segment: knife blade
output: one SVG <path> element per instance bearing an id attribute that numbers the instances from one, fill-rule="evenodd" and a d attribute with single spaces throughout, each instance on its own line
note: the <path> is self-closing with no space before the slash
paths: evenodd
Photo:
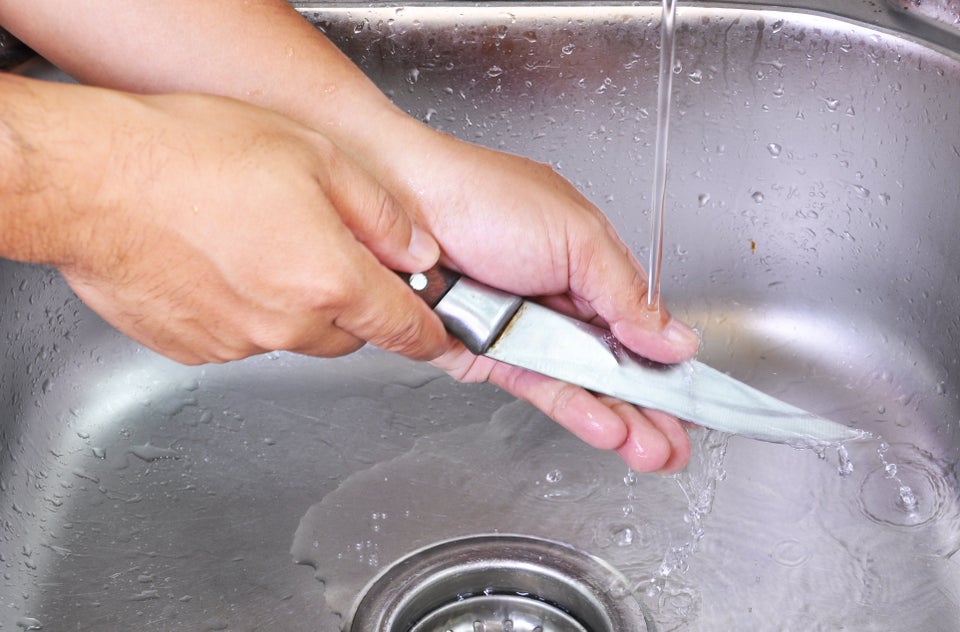
<path id="1" fill-rule="evenodd" d="M 496 289 L 444 268 L 436 267 L 426 272 L 404 276 L 409 286 L 429 304 L 440 317 L 448 331 L 476 353 L 647 408 L 656 409 L 706 427 L 759 440 L 801 446 L 828 446 L 869 437 L 869 433 L 823 418 L 764 393 L 701 362 L 694 360 L 668 365 L 647 360 L 626 348 L 607 330 L 566 316 L 536 303 Z"/>

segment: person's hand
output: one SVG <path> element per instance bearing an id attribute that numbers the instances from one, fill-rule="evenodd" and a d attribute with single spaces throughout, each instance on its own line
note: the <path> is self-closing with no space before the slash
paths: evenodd
<path id="1" fill-rule="evenodd" d="M 700 341 L 696 333 L 670 316 L 666 308 L 647 309 L 645 272 L 599 210 L 548 166 L 516 156 L 463 143 L 412 122 L 407 126 L 394 124 L 395 136 L 407 150 L 403 159 L 390 160 L 388 140 L 373 171 L 381 173 L 399 199 L 443 246 L 443 263 L 485 283 L 522 296 L 538 297 L 542 302 L 568 314 L 609 327 L 620 342 L 647 358 L 668 363 L 689 359 L 696 353 Z M 675 471 L 687 463 L 691 445 L 684 429 L 675 418 L 657 411 L 645 411 L 608 397 L 597 397 L 577 387 L 469 353 L 463 346 L 455 343 L 447 353 L 433 361 L 460 381 L 490 381 L 533 404 L 595 448 L 614 449 L 633 468 L 640 471 Z"/>
<path id="2" fill-rule="evenodd" d="M 194 96 L 137 97 L 96 89 L 10 79 L 8 95 L 27 85 L 42 101 L 23 106 L 19 111 L 52 112 L 57 125 L 20 125 L 36 157 L 29 161 L 24 190 L 36 189 L 36 196 L 9 205 L 23 210 L 9 222 L 27 232 L 27 217 L 37 226 L 33 235 L 20 243 L 46 244 L 44 250 L 22 258 L 56 265 L 83 301 L 123 333 L 165 355 L 186 363 L 233 360 L 269 350 L 289 350 L 320 356 L 344 355 L 367 342 L 418 359 L 435 358 L 449 343 L 437 316 L 413 294 L 391 269 L 414 272 L 434 265 L 440 250 L 427 232 L 414 226 L 389 194 L 324 137 L 280 115 L 240 102 L 218 97 Z M 45 209 L 49 216 L 42 219 L 36 209 Z"/>

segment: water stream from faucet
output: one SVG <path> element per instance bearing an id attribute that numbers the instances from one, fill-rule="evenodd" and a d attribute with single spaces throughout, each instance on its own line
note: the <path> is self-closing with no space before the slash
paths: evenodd
<path id="1" fill-rule="evenodd" d="M 651 199 L 651 241 L 648 270 L 647 308 L 653 310 L 659 310 L 663 239 L 663 225 L 667 168 L 667 151 L 673 71 L 675 59 L 675 28 L 676 0 L 663 0 L 661 28 L 656 140 L 655 148 L 653 187 Z"/>

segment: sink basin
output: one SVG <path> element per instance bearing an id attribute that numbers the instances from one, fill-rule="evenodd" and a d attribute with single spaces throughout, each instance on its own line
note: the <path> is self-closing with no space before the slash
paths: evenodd
<path id="1" fill-rule="evenodd" d="M 615 456 L 585 447 L 539 414 L 489 385 L 459 385 L 432 368 L 371 349 L 330 361 L 274 353 L 223 366 L 183 367 L 154 355 L 114 332 L 76 299 L 55 271 L 0 260 L 0 569 L 0 627 L 47 630 L 335 630 L 349 626 L 367 589 L 451 542 L 534 541 L 533 549 L 582 556 L 581 579 L 596 579 L 573 600 L 593 594 L 642 614 L 636 630 L 948 630 L 960 619 L 960 247 L 960 56 L 951 30 L 908 19 L 892 4 L 850 1 L 832 15 L 826 1 L 768 7 L 753 3 L 680 3 L 662 292 L 676 313 L 703 331 L 702 360 L 786 401 L 877 435 L 877 440 L 816 452 L 693 430 L 694 455 L 687 472 L 671 477 L 634 475 Z M 401 107 L 435 127 L 468 140 L 549 162 L 602 208 L 645 261 L 655 106 L 659 4 L 514 4 L 369 7 L 299 2 L 298 8 L 352 57 Z M 563 631 L 588 619 L 559 597 L 539 602 Z M 499 579 L 478 571 L 484 585 L 455 588 L 450 604 L 481 594 Z M 550 570 L 523 568 L 509 578 L 539 573 L 565 592 L 572 590 Z M 535 611 L 520 584 L 502 601 Z"/>

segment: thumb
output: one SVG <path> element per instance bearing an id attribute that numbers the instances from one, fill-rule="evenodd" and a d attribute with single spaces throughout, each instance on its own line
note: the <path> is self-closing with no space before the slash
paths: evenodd
<path id="1" fill-rule="evenodd" d="M 435 265 L 440 255 L 439 245 L 429 232 L 417 226 L 392 195 L 367 172 L 341 152 L 328 166 L 327 181 L 330 185 L 326 193 L 343 221 L 358 241 L 371 251 L 382 264 L 394 270 L 405 272 L 420 272 Z"/>
<path id="2" fill-rule="evenodd" d="M 569 261 L 590 263 L 572 267 L 570 289 L 573 294 L 587 301 L 595 312 L 606 322 L 617 339 L 636 352 L 658 362 L 674 363 L 691 358 L 697 353 L 700 340 L 698 334 L 684 323 L 672 317 L 667 309 L 659 304 L 652 308 L 647 307 L 647 284 L 645 272 L 608 222 L 600 217 L 601 226 L 593 231 L 592 238 L 590 232 L 582 230 L 569 231 L 577 237 L 567 243 Z"/>

